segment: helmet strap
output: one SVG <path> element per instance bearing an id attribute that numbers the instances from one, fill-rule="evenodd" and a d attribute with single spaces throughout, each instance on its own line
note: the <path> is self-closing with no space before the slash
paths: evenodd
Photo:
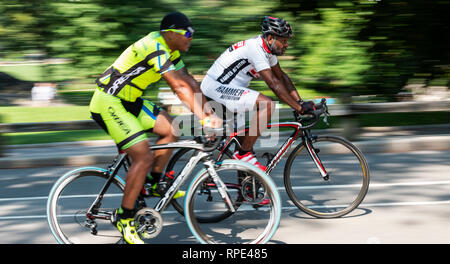
<path id="1" fill-rule="evenodd" d="M 276 36 L 273 36 L 273 41 L 269 49 L 270 49 L 271 53 L 273 50 L 273 48 L 275 44 L 276 40 Z"/>
<path id="2" fill-rule="evenodd" d="M 275 44 L 276 40 L 276 36 L 272 35 L 273 37 L 273 41 L 271 45 L 270 46 L 267 38 L 268 35 L 265 36 L 263 36 L 263 40 L 266 44 L 266 45 L 270 52 L 273 52 L 273 48 Z"/>

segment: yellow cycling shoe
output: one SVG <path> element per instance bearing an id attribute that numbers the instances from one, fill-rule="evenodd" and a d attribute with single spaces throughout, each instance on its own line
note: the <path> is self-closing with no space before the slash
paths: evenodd
<path id="1" fill-rule="evenodd" d="M 117 223 L 117 227 L 120 232 L 121 232 L 124 239 L 128 244 L 144 244 L 144 241 L 141 239 L 136 231 L 134 224 L 134 218 L 129 218 L 125 219 L 118 219 Z"/>
<path id="2" fill-rule="evenodd" d="M 177 191 L 173 197 L 173 199 L 177 199 L 185 196 L 186 192 L 184 191 L 178 190 L 180 191 Z"/>
<path id="3" fill-rule="evenodd" d="M 174 194 L 173 199 L 177 199 L 185 196 L 186 192 L 181 190 L 179 190 Z M 152 196 L 159 197 L 161 197 L 161 195 L 157 190 L 157 184 L 156 184 L 152 186 Z"/>
<path id="4" fill-rule="evenodd" d="M 161 195 L 159 191 L 158 190 L 158 186 L 159 185 L 155 184 L 151 186 L 149 184 L 145 184 L 143 189 L 142 192 L 141 192 L 144 197 L 161 197 Z M 173 197 L 173 199 L 177 199 L 185 196 L 186 192 L 181 190 L 178 190 Z"/>

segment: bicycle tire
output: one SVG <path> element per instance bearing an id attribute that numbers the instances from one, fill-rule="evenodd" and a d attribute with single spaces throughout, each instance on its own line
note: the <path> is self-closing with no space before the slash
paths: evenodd
<path id="1" fill-rule="evenodd" d="M 101 225 L 106 227 L 108 233 L 114 234 L 111 238 L 98 233 L 92 234 L 92 230 L 83 226 L 77 219 L 78 215 L 81 219 L 86 218 L 86 213 L 95 198 L 99 194 L 94 191 L 101 191 L 92 183 L 98 183 L 101 188 L 109 177 L 105 169 L 93 167 L 85 167 L 70 171 L 59 178 L 50 191 L 47 203 L 47 218 L 51 231 L 57 242 L 61 244 L 86 243 L 105 243 L 106 240 L 112 243 L 116 243 L 121 240 L 121 235 L 109 220 L 103 220 Z M 111 215 L 115 205 L 117 206 L 122 198 L 125 183 L 119 176 L 115 176 L 112 183 L 116 188 L 108 188 L 108 191 L 120 192 L 117 198 L 118 202 L 110 202 L 110 204 L 114 206 L 108 209 Z M 75 198 L 77 206 L 84 200 L 85 202 L 80 206 L 80 210 L 75 212 L 71 209 L 66 209 L 64 201 L 68 201 L 66 205 L 76 204 L 70 202 L 71 198 Z M 116 197 L 111 193 L 106 193 L 105 197 Z M 88 195 L 89 190 L 92 186 L 93 193 Z M 80 184 L 84 188 L 79 188 L 76 184 Z M 102 205 L 109 202 L 103 200 Z M 102 241 L 95 241 L 95 237 Z M 70 221 L 73 215 L 74 221 Z M 69 235 L 69 231 L 75 235 Z M 72 193 L 71 187 L 75 188 Z M 86 237 L 85 241 L 80 240 Z M 86 231 L 85 235 L 82 231 Z M 89 236 L 87 232 L 91 233 Z M 110 199 L 117 200 L 115 198 Z"/>
<path id="2" fill-rule="evenodd" d="M 173 171 L 176 164 L 181 164 L 180 160 L 191 155 L 194 150 L 193 149 L 183 148 L 176 152 L 169 161 L 165 171 L 168 172 Z M 198 221 L 202 223 L 218 222 L 229 217 L 232 213 L 228 211 L 221 214 L 217 214 L 216 216 L 206 217 L 208 218 L 199 217 Z M 184 216 L 184 202 L 179 203 L 181 199 L 172 199 L 171 203 L 177 212 Z M 232 153 L 227 149 L 222 157 L 226 156 L 231 159 Z M 242 197 L 237 197 L 237 202 L 242 201 Z"/>
<path id="3" fill-rule="evenodd" d="M 201 200 L 200 205 L 197 210 L 196 204 L 197 202 L 196 197 L 201 194 L 201 187 L 210 180 L 210 175 L 205 168 L 197 174 L 189 186 L 185 202 L 185 218 L 189 228 L 197 240 L 201 243 L 248 243 L 252 244 L 267 243 L 274 234 L 278 227 L 281 216 L 281 200 L 276 186 L 271 178 L 262 171 L 254 166 L 247 163 L 235 160 L 224 160 L 216 170 L 221 180 L 226 170 L 231 173 L 237 173 L 232 171 L 238 171 L 245 172 L 252 181 L 258 183 L 258 190 L 252 190 L 258 198 L 254 201 L 253 205 L 245 202 L 235 207 L 237 211 L 231 214 L 231 216 L 222 222 L 218 223 L 211 223 L 203 224 L 198 221 L 198 214 L 207 213 L 211 212 L 210 208 L 205 209 Z M 258 210 L 254 210 L 254 206 L 259 204 L 259 200 L 269 199 L 269 204 L 263 206 Z M 226 204 L 222 199 L 222 206 L 228 208 Z M 261 216 L 265 216 L 269 219 L 264 220 Z M 241 220 L 241 215 L 245 218 Z M 233 241 L 235 239 L 240 241 Z"/>
<path id="4" fill-rule="evenodd" d="M 328 135 L 326 136 L 319 136 L 313 140 L 312 145 L 325 168 L 328 172 L 330 177 L 328 181 L 323 179 L 318 173 L 317 167 L 313 165 L 312 156 L 309 155 L 304 142 L 297 146 L 291 153 L 286 162 L 284 170 L 284 182 L 287 193 L 292 202 L 302 211 L 312 216 L 319 218 L 334 218 L 341 217 L 351 212 L 360 205 L 368 191 L 370 178 L 369 168 L 366 159 L 360 150 L 350 142 L 342 137 Z M 333 155 L 332 152 L 338 152 L 340 155 Z M 293 187 L 294 183 L 301 186 Z M 315 175 L 306 175 L 310 172 Z M 341 171 L 346 173 L 338 175 Z M 347 199 L 347 196 L 352 198 Z"/>

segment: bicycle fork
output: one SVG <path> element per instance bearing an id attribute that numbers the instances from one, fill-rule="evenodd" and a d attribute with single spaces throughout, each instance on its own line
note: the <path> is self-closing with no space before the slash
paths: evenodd
<path id="1" fill-rule="evenodd" d="M 312 145 L 312 144 L 311 140 L 305 140 L 305 145 L 310 156 L 314 163 L 318 169 L 322 177 L 325 181 L 328 181 L 329 179 L 329 175 L 320 159 L 317 154 L 316 151 Z"/>
<path id="2" fill-rule="evenodd" d="M 227 188 L 225 184 L 220 178 L 217 173 L 217 172 L 214 167 L 214 163 L 210 160 L 208 160 L 204 162 L 204 163 L 207 168 L 208 172 L 216 186 L 221 197 L 224 200 L 228 207 L 231 212 L 233 213 L 236 211 L 228 193 Z"/>

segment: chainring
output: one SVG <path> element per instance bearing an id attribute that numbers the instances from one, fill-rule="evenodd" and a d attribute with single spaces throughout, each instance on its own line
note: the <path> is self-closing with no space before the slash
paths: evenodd
<path id="1" fill-rule="evenodd" d="M 161 233 L 163 226 L 163 220 L 159 212 L 152 208 L 142 208 L 136 213 L 135 218 L 135 228 L 139 235 L 143 239 L 149 239 L 153 238 L 157 236 Z"/>

